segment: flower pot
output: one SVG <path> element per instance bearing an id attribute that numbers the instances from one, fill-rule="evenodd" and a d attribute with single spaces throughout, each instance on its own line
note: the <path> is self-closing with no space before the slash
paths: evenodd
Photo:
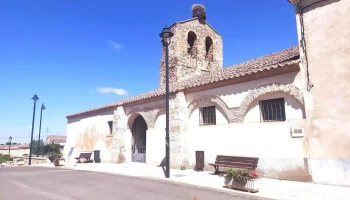
<path id="1" fill-rule="evenodd" d="M 224 179 L 224 185 L 227 187 L 229 187 L 231 183 L 232 179 L 232 177 L 230 176 L 225 176 Z"/>
<path id="2" fill-rule="evenodd" d="M 248 180 L 245 187 L 250 191 L 248 192 L 258 192 L 260 188 L 260 179 L 250 179 L 252 180 Z"/>
<path id="3" fill-rule="evenodd" d="M 247 191 L 253 193 L 258 192 L 260 188 L 260 179 L 252 179 L 250 180 L 244 181 L 240 181 L 232 180 L 232 188 L 240 190 Z"/>

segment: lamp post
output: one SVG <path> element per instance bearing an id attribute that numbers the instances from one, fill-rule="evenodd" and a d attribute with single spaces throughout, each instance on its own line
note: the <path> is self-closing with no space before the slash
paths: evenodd
<path id="1" fill-rule="evenodd" d="M 9 156 L 10 154 L 11 146 L 12 138 L 10 135 L 9 140 Z"/>
<path id="2" fill-rule="evenodd" d="M 162 44 L 164 48 L 165 46 L 165 64 L 166 78 L 165 76 L 166 82 L 166 139 L 166 174 L 165 174 L 167 179 L 168 178 L 170 177 L 170 153 L 169 134 L 169 65 L 169 52 L 168 47 L 171 41 L 171 37 L 175 36 L 174 35 L 166 25 L 163 29 L 163 30 L 159 35 L 162 39 Z"/>
<path id="3" fill-rule="evenodd" d="M 30 145 L 29 161 L 29 165 L 31 165 L 32 149 L 33 143 L 32 145 L 33 141 L 33 134 L 34 128 L 35 114 L 36 104 L 37 100 L 39 100 L 38 96 L 35 94 L 32 99 L 33 99 L 34 103 L 33 113 L 32 124 L 31 138 Z"/>
<path id="4" fill-rule="evenodd" d="M 37 158 L 39 156 L 40 148 L 40 141 L 41 129 L 42 117 L 42 113 L 44 109 L 46 109 L 45 105 L 44 107 L 44 102 L 41 107 L 40 121 L 39 130 L 39 134 L 38 145 L 37 149 L 38 147 L 37 152 Z"/>

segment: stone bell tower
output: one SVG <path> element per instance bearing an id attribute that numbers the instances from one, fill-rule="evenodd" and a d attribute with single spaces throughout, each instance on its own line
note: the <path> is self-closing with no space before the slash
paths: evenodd
<path id="1" fill-rule="evenodd" d="M 192 19 L 175 23 L 169 29 L 175 34 L 171 39 L 171 43 L 169 46 L 169 75 L 170 83 L 178 82 L 192 78 L 199 75 L 203 75 L 219 69 L 223 69 L 223 59 L 222 38 L 206 21 L 206 12 L 204 6 L 197 4 L 192 6 Z M 162 88 L 165 84 L 165 49 L 163 46 L 162 51 L 162 58 L 160 64 L 160 85 Z"/>

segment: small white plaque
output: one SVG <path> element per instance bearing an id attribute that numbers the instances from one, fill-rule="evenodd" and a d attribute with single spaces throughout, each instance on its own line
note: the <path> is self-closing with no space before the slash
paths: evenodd
<path id="1" fill-rule="evenodd" d="M 295 138 L 304 137 L 304 129 L 302 128 L 292 128 L 291 130 L 291 134 L 292 138 Z"/>

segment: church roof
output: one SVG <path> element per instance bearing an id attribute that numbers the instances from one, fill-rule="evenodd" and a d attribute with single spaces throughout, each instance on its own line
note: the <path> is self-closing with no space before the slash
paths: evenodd
<path id="1" fill-rule="evenodd" d="M 170 92 L 172 93 L 180 90 L 184 90 L 194 88 L 198 88 L 228 81 L 255 74 L 256 75 L 262 74 L 263 72 L 270 71 L 276 69 L 294 67 L 296 67 L 292 65 L 299 62 L 299 50 L 298 46 L 294 46 L 281 51 L 277 52 L 261 57 L 257 58 L 244 62 L 210 73 L 210 74 L 198 76 L 194 78 L 176 83 L 170 87 Z M 118 106 L 134 103 L 137 103 L 144 100 L 157 99 L 162 99 L 165 94 L 165 88 L 160 88 L 135 96 L 122 100 L 81 112 L 67 116 L 68 120 L 69 119 L 77 117 L 87 114 L 91 114 L 98 111 L 110 110 Z M 269 75 L 272 76 L 273 74 Z"/>

